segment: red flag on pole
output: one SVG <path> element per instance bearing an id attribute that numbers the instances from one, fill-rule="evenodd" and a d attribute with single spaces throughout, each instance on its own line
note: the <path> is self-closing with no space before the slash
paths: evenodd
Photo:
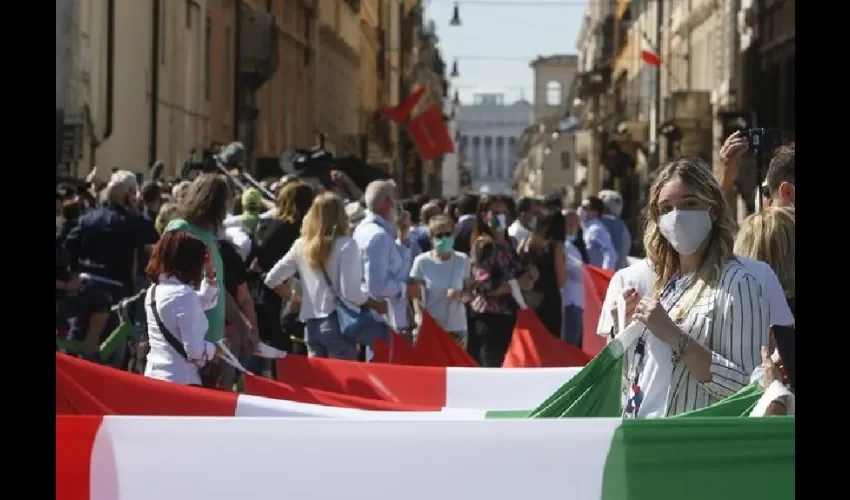
<path id="1" fill-rule="evenodd" d="M 652 45 L 645 33 L 642 33 L 641 58 L 648 65 L 656 67 L 660 66 L 661 62 L 661 59 L 657 49 Z"/>
<path id="2" fill-rule="evenodd" d="M 426 89 L 425 87 L 420 87 L 412 93 L 400 104 L 398 106 L 383 108 L 379 110 L 384 116 L 394 121 L 400 121 L 400 122 L 408 120 L 413 109 L 418 104 Z"/>
<path id="3" fill-rule="evenodd" d="M 410 121 L 407 127 L 407 131 L 417 150 L 423 160 L 432 160 L 443 154 L 454 152 L 454 144 L 444 121 L 441 109 L 438 104 L 431 104 L 426 110 Z"/>

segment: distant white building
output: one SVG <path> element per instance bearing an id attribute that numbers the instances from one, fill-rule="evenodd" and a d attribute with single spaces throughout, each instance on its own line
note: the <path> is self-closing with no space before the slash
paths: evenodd
<path id="1" fill-rule="evenodd" d="M 519 137 L 526 128 L 531 125 L 533 111 L 530 102 L 521 100 L 509 105 L 505 105 L 503 93 L 479 93 L 474 95 L 473 105 L 461 105 L 460 116 L 461 146 L 465 153 L 470 172 L 471 184 L 470 191 L 480 193 L 508 194 L 512 192 L 513 177 L 517 162 L 517 151 Z"/>

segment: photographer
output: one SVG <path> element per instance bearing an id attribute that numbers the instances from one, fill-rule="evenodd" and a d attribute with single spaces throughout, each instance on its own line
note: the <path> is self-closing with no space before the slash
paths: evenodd
<path id="1" fill-rule="evenodd" d="M 763 206 L 794 207 L 795 203 L 795 144 L 791 143 L 778 147 L 773 154 L 762 186 Z M 740 160 L 746 152 L 750 150 L 750 139 L 746 131 L 739 130 L 727 137 L 719 152 L 720 166 L 717 177 L 727 203 L 734 212 L 736 196 L 735 191 L 735 181 L 737 177 Z M 778 135 L 772 133 L 769 139 L 763 140 L 778 140 Z M 762 183 L 762 178 L 757 180 Z"/>

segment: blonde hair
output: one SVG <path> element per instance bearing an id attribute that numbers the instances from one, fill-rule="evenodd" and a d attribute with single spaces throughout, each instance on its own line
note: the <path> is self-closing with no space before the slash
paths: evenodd
<path id="1" fill-rule="evenodd" d="M 154 226 L 157 231 L 162 234 L 170 221 L 176 218 L 179 209 L 175 203 L 164 203 L 157 215 Z"/>
<path id="2" fill-rule="evenodd" d="M 326 192 L 321 194 L 316 198 L 304 217 L 301 230 L 301 239 L 298 250 L 301 255 L 313 269 L 323 269 L 330 257 L 337 239 L 349 235 L 349 221 L 344 209 L 344 202 L 339 196 L 331 192 Z"/>
<path id="3" fill-rule="evenodd" d="M 795 298 L 795 215 L 791 208 L 769 207 L 760 212 L 749 215 L 742 223 L 734 244 L 734 251 L 736 255 L 752 258 L 766 263 L 773 269 L 783 287 L 786 296 Z"/>
<path id="4" fill-rule="evenodd" d="M 649 200 L 645 219 L 644 244 L 647 257 L 653 264 L 655 271 L 655 280 L 653 286 L 653 295 L 658 298 L 666 285 L 680 269 L 680 261 L 678 253 L 661 233 L 658 226 L 660 193 L 663 187 L 674 178 L 678 178 L 686 187 L 690 189 L 695 197 L 709 206 L 709 212 L 712 218 L 712 227 L 706 246 L 706 251 L 700 266 L 695 272 L 695 279 L 671 315 L 674 320 L 680 319 L 686 313 L 699 297 L 710 292 L 717 286 L 724 267 L 732 256 L 734 236 L 736 226 L 733 216 L 728 208 L 721 190 L 708 164 L 699 158 L 680 158 L 669 163 L 659 171 L 649 193 Z"/>
<path id="5" fill-rule="evenodd" d="M 175 203 L 180 203 L 185 197 L 188 193 L 189 189 L 191 185 L 191 182 L 187 180 L 183 180 L 174 186 L 171 193 Z"/>

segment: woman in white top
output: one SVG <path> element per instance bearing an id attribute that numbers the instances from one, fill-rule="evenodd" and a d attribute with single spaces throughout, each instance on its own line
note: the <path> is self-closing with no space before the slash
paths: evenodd
<path id="1" fill-rule="evenodd" d="M 410 273 L 411 277 L 424 284 L 425 294 L 422 298 L 427 312 L 466 349 L 468 339 L 466 310 L 464 306 L 465 291 L 468 287 L 471 270 L 468 257 L 463 253 L 454 251 L 453 224 L 452 220 L 443 214 L 431 218 L 428 227 L 433 250 L 421 254 L 415 258 Z"/>
<path id="2" fill-rule="evenodd" d="M 567 238 L 564 244 L 565 267 L 567 278 L 561 289 L 562 304 L 564 309 L 561 332 L 561 339 L 570 344 L 577 347 L 582 347 L 584 303 L 584 279 L 582 254 L 576 245 L 578 230 L 580 228 L 579 219 L 575 210 L 568 209 L 564 211 L 565 226 Z"/>
<path id="3" fill-rule="evenodd" d="M 208 322 L 204 311 L 215 307 L 218 296 L 218 288 L 214 266 L 204 243 L 199 239 L 186 232 L 171 231 L 164 233 L 152 252 L 146 271 L 148 277 L 152 283 L 146 294 L 145 303 L 150 351 L 147 356 L 145 376 L 188 385 L 202 385 L 199 370 L 216 356 L 217 346 L 205 340 L 208 327 Z M 167 337 L 169 333 L 182 347 L 182 353 L 175 349 Z M 168 332 L 164 333 L 162 327 Z"/>
<path id="4" fill-rule="evenodd" d="M 339 359 L 356 360 L 358 352 L 356 342 L 342 335 L 336 313 L 334 300 L 337 296 L 353 307 L 367 306 L 382 314 L 386 314 L 386 305 L 372 299 L 361 289 L 362 267 L 360 252 L 355 242 L 349 235 L 349 223 L 342 199 L 329 191 L 318 196 L 304 217 L 301 234 L 284 257 L 274 265 L 265 277 L 265 284 L 284 298 L 300 302 L 300 320 L 306 324 L 305 338 L 310 356 Z M 300 274 L 302 296 L 294 295 L 284 282 L 296 273 Z M 325 271 L 335 289 L 329 289 L 324 276 Z"/>
<path id="5" fill-rule="evenodd" d="M 654 263 L 655 277 L 651 294 L 642 297 L 632 286 L 624 290 L 626 323 L 636 320 L 645 326 L 638 340 L 628 353 L 628 401 L 625 414 L 630 417 L 664 417 L 705 407 L 736 392 L 749 383 L 751 372 L 761 363 L 760 346 L 768 344 L 768 310 L 757 279 L 732 254 L 735 223 L 709 165 L 697 158 L 683 158 L 671 162 L 660 171 L 651 189 L 644 238 L 644 244 L 648 259 Z"/>

